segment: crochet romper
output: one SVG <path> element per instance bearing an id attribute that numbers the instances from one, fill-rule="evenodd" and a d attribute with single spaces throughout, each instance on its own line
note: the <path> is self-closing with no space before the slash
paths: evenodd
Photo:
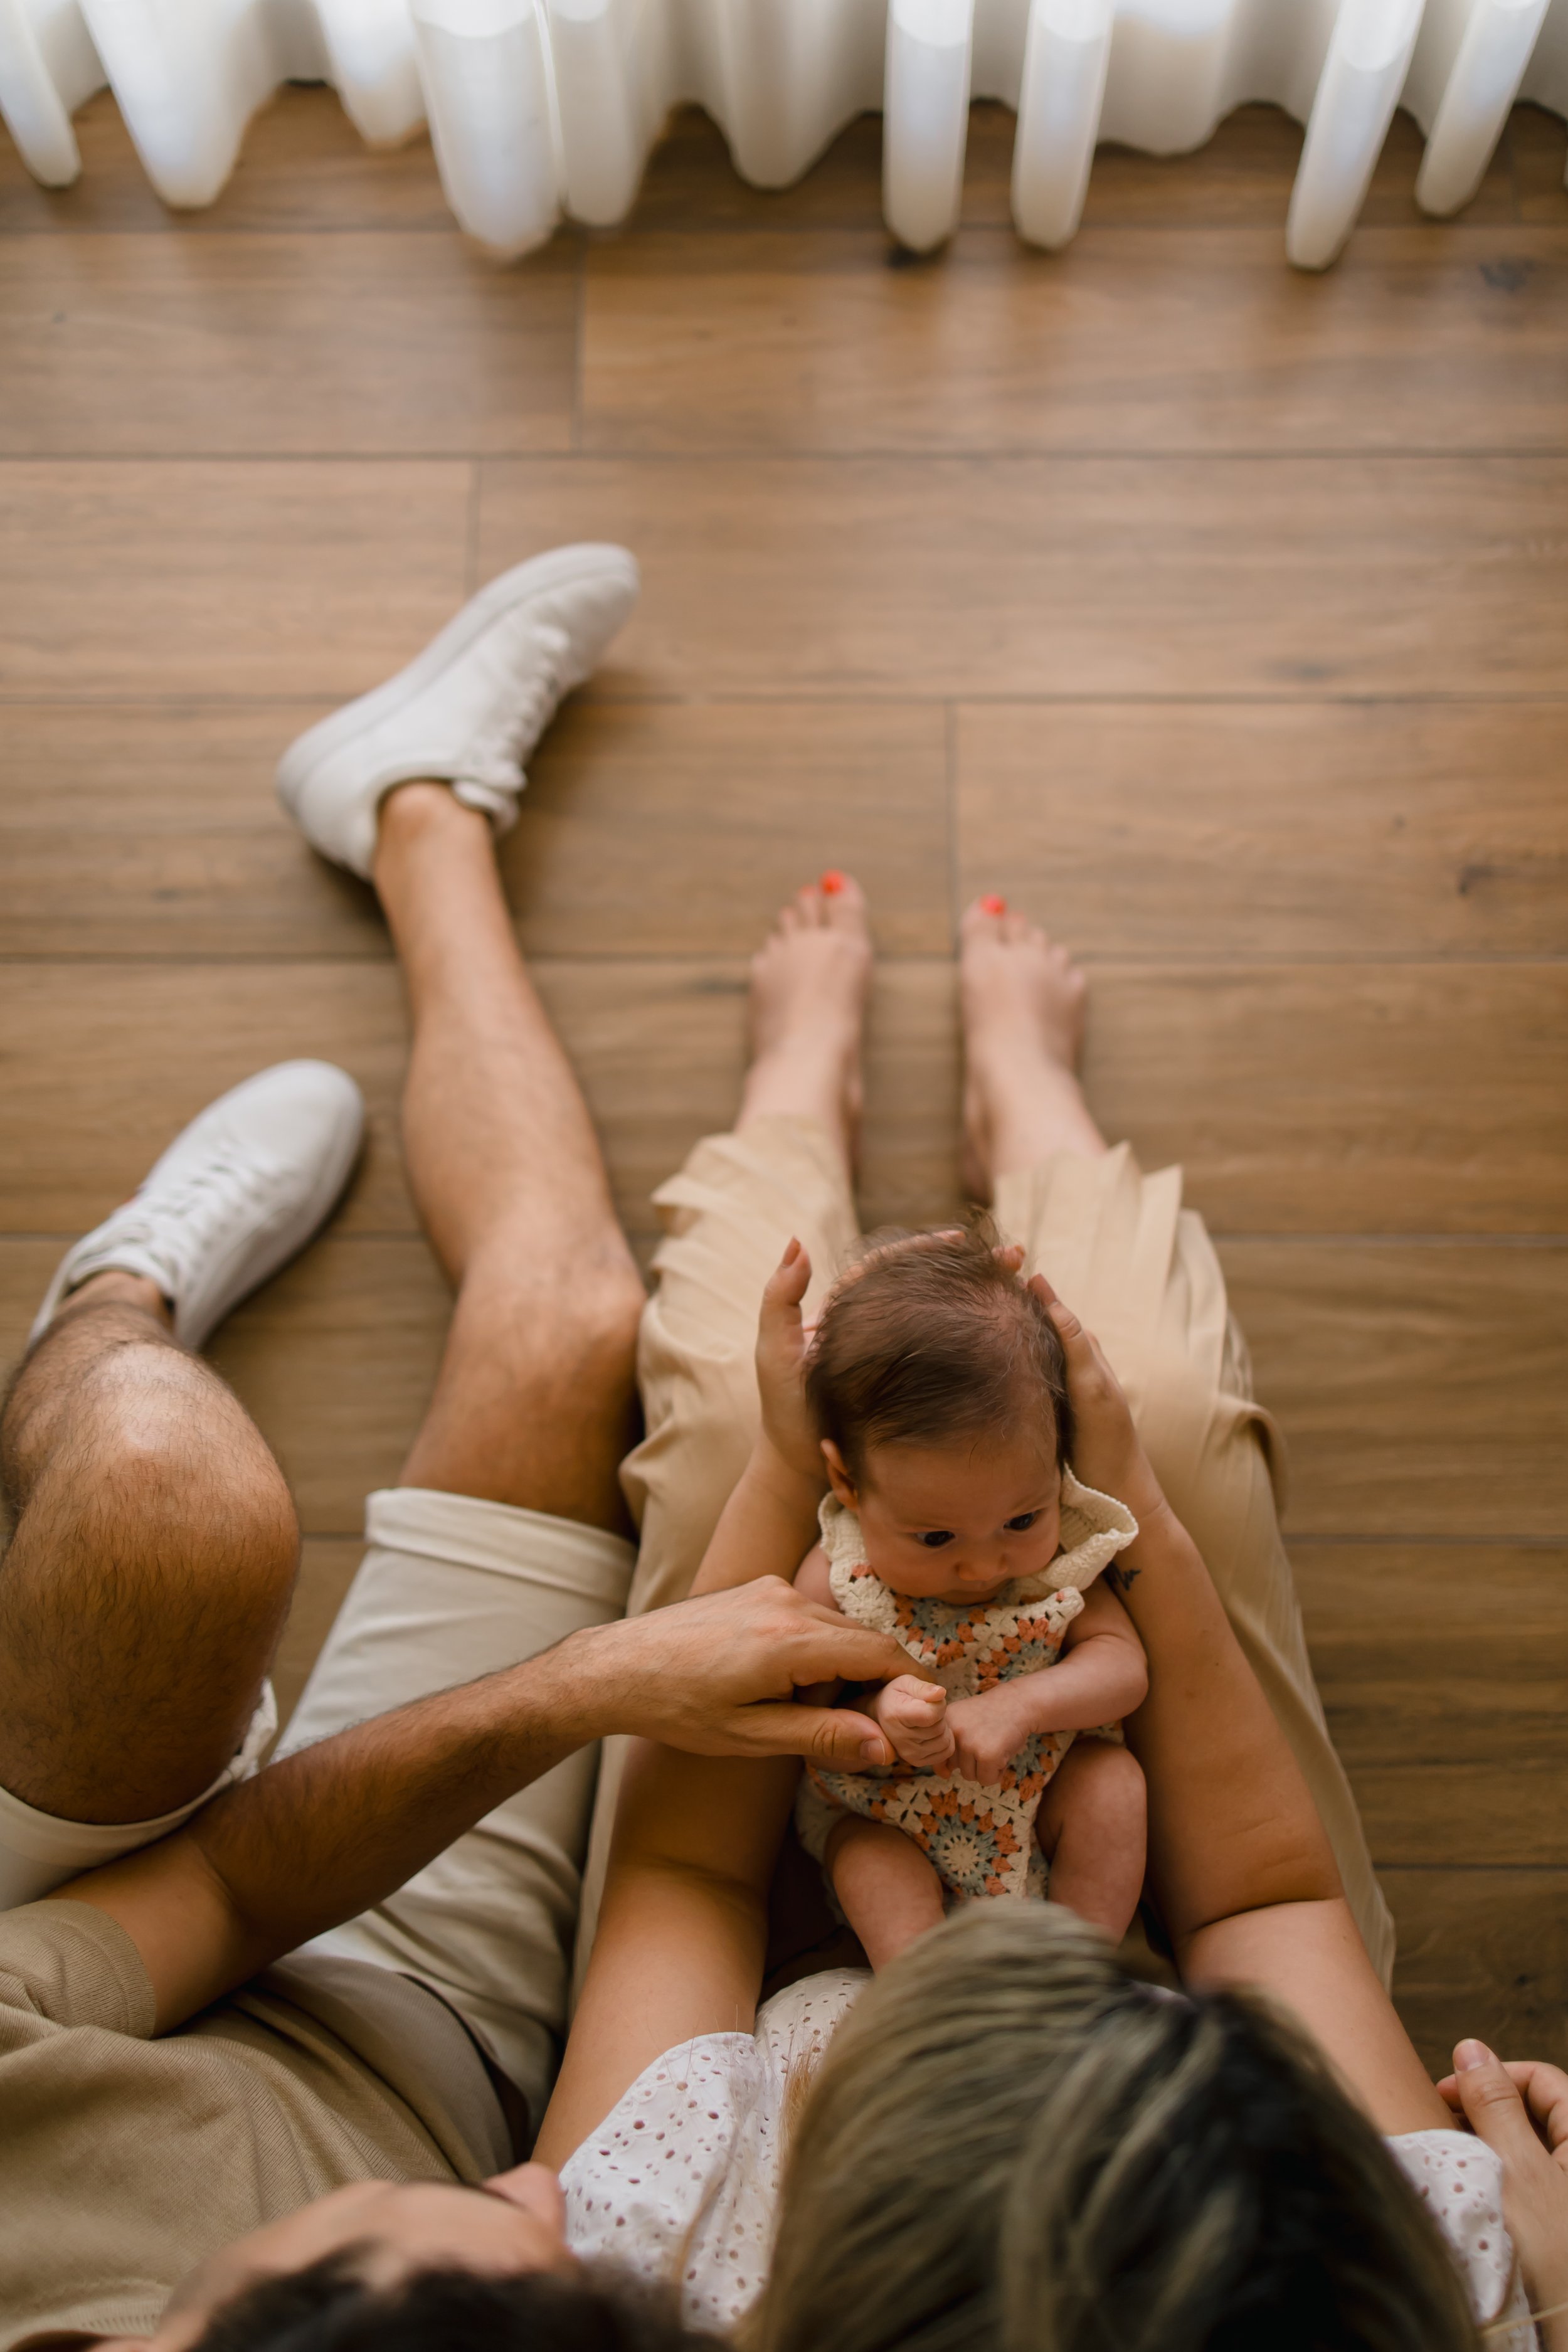
<path id="1" fill-rule="evenodd" d="M 1084 1607 L 1082 1591 L 1137 1534 L 1137 1524 L 1122 1505 L 1079 1482 L 1063 1467 L 1060 1549 L 1043 1572 L 1010 1584 L 984 1607 L 896 1594 L 867 1564 L 858 1517 L 829 1495 L 818 1517 L 835 1601 L 847 1618 L 895 1635 L 913 1659 L 931 1668 L 951 1697 L 976 1696 L 1016 1675 L 1050 1669 L 1059 1654 L 1067 1627 Z M 1041 1795 L 1076 1736 L 1069 1731 L 1030 1735 L 994 1787 L 904 1763 L 848 1773 L 808 1764 L 796 1801 L 796 1828 L 804 1847 L 820 1862 L 834 1822 L 846 1810 L 900 1827 L 929 1856 L 952 1898 L 1044 1895 L 1048 1873 L 1033 1832 Z"/>

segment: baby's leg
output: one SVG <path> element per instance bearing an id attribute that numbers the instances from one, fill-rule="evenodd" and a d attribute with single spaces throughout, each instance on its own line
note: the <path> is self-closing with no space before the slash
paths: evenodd
<path id="1" fill-rule="evenodd" d="M 929 1928 L 940 1924 L 945 1913 L 942 1884 L 935 1869 L 915 1843 L 897 1827 L 848 1813 L 835 1827 L 826 1843 L 825 1859 L 837 1898 L 874 1970 L 879 1970 Z"/>
<path id="2" fill-rule="evenodd" d="M 1047 1787 L 1037 1819 L 1037 1835 L 1051 1865 L 1049 1895 L 1121 1942 L 1137 1909 L 1144 1876 L 1147 1820 L 1146 1790 L 1142 1769 L 1128 1749 L 1099 1738 L 1079 1738 Z"/>

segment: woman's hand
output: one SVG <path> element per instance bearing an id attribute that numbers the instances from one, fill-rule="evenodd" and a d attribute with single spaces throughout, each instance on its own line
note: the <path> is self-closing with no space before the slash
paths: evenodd
<path id="1" fill-rule="evenodd" d="M 890 1680 L 863 1710 L 880 1725 L 900 1760 L 914 1768 L 941 1770 L 949 1765 L 954 1753 L 954 1737 L 947 1719 L 947 1696 L 942 1686 L 906 1674 Z"/>
<path id="2" fill-rule="evenodd" d="M 826 1473 L 819 1438 L 805 1399 L 804 1369 L 808 1342 L 801 1308 L 813 1273 L 808 1254 L 798 1239 L 791 1238 L 777 1268 L 765 1286 L 760 1313 L 755 1359 L 763 1437 L 781 1460 L 797 1475 L 826 1486 Z"/>
<path id="3" fill-rule="evenodd" d="M 1026 1286 L 1046 1307 L 1061 1340 L 1067 1362 L 1068 1390 L 1076 1425 L 1073 1466 L 1076 1475 L 1085 1483 L 1123 1502 L 1141 1522 L 1163 1507 L 1163 1497 L 1137 1432 L 1124 1394 L 1099 1343 L 1055 1292 L 1045 1275 L 1037 1272 Z"/>
<path id="4" fill-rule="evenodd" d="M 1460 2042 L 1455 2050 L 1456 2072 L 1437 2084 L 1438 2093 L 1503 2161 L 1503 2217 L 1513 2240 L 1532 2312 L 1556 2314 L 1541 2324 L 1541 2340 L 1547 2352 L 1564 2352 L 1568 2338 L 1568 2074 L 1542 2062 L 1500 2063 L 1485 2044 L 1474 2040 Z"/>

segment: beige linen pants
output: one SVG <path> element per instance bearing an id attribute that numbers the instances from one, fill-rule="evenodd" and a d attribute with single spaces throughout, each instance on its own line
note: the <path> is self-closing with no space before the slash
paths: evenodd
<path id="1" fill-rule="evenodd" d="M 1331 1743 L 1313 1681 L 1277 1513 L 1283 1475 L 1280 1437 L 1253 1398 L 1245 1344 L 1228 1310 L 1222 1272 L 1201 1218 L 1183 1207 L 1180 1169 L 1143 1175 L 1125 1144 L 1096 1160 L 1063 1153 L 998 1185 L 995 1219 L 1100 1339 L 1130 1398 L 1144 1444 L 1173 1507 L 1200 1548 L 1236 1632 L 1310 1782 L 1369 1953 L 1386 1982 L 1393 1966 L 1394 1935 L 1347 1781 Z M 655 1195 L 668 1231 L 654 1261 L 659 1281 L 643 1318 L 638 1362 L 647 1434 L 623 1466 L 623 1481 L 642 1539 L 627 1606 L 632 1614 L 684 1597 L 752 1444 L 759 1414 L 752 1360 L 761 1291 L 792 1234 L 808 1247 L 813 1267 L 808 1319 L 858 1237 L 853 1200 L 829 1137 L 810 1120 L 775 1118 L 698 1145 L 682 1171 Z M 593 1938 L 622 1759 L 615 1742 L 606 1745 L 585 1872 L 577 1960 L 578 1982 Z"/>

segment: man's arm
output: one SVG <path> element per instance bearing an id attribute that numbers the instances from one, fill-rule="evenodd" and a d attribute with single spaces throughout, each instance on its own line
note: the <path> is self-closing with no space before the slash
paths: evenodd
<path id="1" fill-rule="evenodd" d="M 62 1886 L 56 1899 L 87 1902 L 113 1916 L 135 1942 L 155 1990 L 157 2032 L 165 2032 L 300 1943 L 380 1901 L 499 1803 L 582 1746 L 615 1731 L 642 1734 L 698 1754 L 754 1756 L 810 1753 L 854 1766 L 869 1738 L 883 1752 L 875 1727 L 852 1712 L 795 1705 L 795 1690 L 837 1679 L 878 1681 L 908 1668 L 897 1643 L 816 1607 L 774 1578 L 746 1588 L 574 1633 L 549 1652 L 484 1679 L 421 1700 L 300 1752 L 219 1798 L 167 1840 Z"/>

